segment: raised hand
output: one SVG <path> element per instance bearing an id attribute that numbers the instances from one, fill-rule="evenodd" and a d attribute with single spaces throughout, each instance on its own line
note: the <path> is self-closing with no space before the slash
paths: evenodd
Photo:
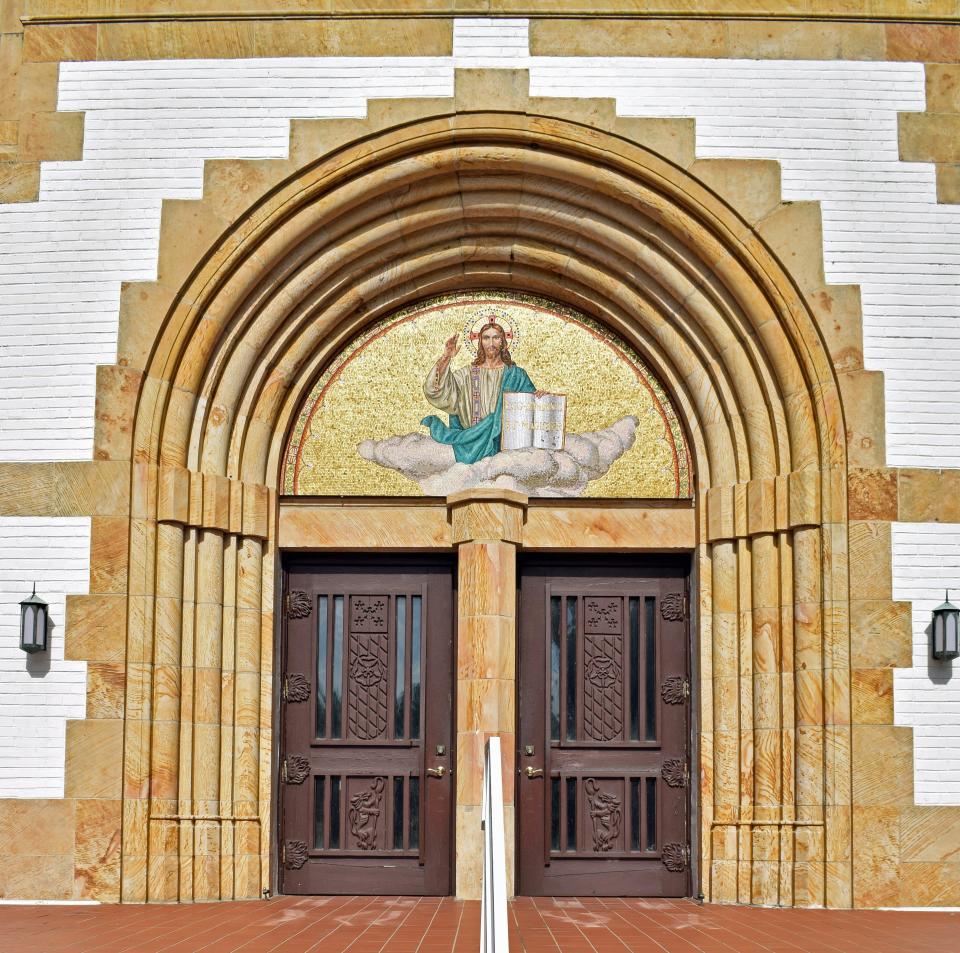
<path id="1" fill-rule="evenodd" d="M 445 343 L 444 353 L 442 359 L 446 362 L 448 362 L 459 352 L 460 348 L 457 342 L 459 335 L 458 333 L 454 333 Z"/>

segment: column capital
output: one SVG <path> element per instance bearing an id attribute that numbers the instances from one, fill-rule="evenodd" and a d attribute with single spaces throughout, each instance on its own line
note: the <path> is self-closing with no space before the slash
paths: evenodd
<path id="1" fill-rule="evenodd" d="M 454 545 L 476 541 L 500 541 L 521 544 L 523 527 L 526 520 L 528 498 L 526 494 L 505 488 L 475 488 L 454 493 L 447 497 L 448 520 L 451 526 L 451 538 Z"/>

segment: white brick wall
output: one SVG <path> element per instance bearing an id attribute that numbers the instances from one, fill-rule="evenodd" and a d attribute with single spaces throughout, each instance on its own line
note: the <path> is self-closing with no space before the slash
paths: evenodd
<path id="1" fill-rule="evenodd" d="M 887 386 L 888 457 L 890 464 L 960 466 L 960 381 L 949 375 L 931 385 L 925 368 L 931 351 L 948 363 L 960 350 L 960 209 L 936 205 L 933 168 L 897 160 L 897 111 L 924 109 L 924 79 L 920 64 L 892 63 L 528 57 L 526 20 L 462 19 L 455 24 L 453 57 L 357 58 L 66 63 L 61 66 L 60 109 L 86 111 L 83 161 L 44 163 L 38 203 L 0 207 L 0 460 L 89 459 L 92 450 L 95 365 L 114 361 L 120 281 L 155 277 L 161 200 L 199 197 L 205 158 L 285 156 L 291 117 L 363 116 L 368 97 L 451 96 L 454 66 L 530 68 L 533 95 L 615 97 L 620 114 L 696 118 L 698 156 L 768 158 L 781 162 L 785 198 L 817 200 L 823 207 L 825 264 L 828 281 L 858 283 L 862 288 L 867 366 L 885 371 Z M 896 682 L 931 703 L 940 697 L 922 662 Z M 928 796 L 948 798 L 960 796 L 960 780 L 949 777 Z M 934 551 L 926 536 L 916 543 L 918 562 Z M 0 778 L 19 757 L 0 750 Z M 20 678 L 0 669 L 0 693 Z M 27 546 L 34 537 L 24 528 L 13 548 Z M 901 716 L 908 724 L 916 713 L 908 704 Z M 73 565 L 66 554 L 57 569 Z"/>
<path id="2" fill-rule="evenodd" d="M 89 518 L 28 518 L 0 517 L 0 797 L 62 797 L 64 785 L 64 740 L 66 720 L 85 717 L 86 663 L 64 660 L 64 613 L 66 593 L 86 593 L 88 586 L 90 523 Z M 48 652 L 29 656 L 19 649 L 19 601 L 30 594 L 35 581 L 37 593 L 49 603 L 52 625 Z"/>
<path id="3" fill-rule="evenodd" d="M 914 727 L 915 761 L 915 799 L 918 804 L 960 804 L 960 661 L 938 661 L 931 658 L 928 632 L 933 608 L 943 602 L 945 590 L 952 587 L 951 601 L 960 606 L 960 525 L 899 523 L 893 525 L 893 598 L 913 601 L 914 663 L 911 669 L 894 671 L 895 723 Z"/>

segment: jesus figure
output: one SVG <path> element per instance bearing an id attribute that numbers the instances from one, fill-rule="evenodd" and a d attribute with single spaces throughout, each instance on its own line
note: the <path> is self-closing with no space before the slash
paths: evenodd
<path id="1" fill-rule="evenodd" d="M 480 329 L 477 354 L 470 365 L 450 371 L 450 362 L 459 351 L 458 334 L 453 334 L 445 343 L 444 353 L 428 373 L 423 389 L 427 400 L 435 407 L 449 415 L 449 424 L 445 424 L 435 415 L 426 416 L 420 423 L 428 427 L 434 440 L 451 445 L 457 462 L 471 464 L 500 452 L 503 397 L 504 392 L 544 393 L 536 389 L 527 373 L 513 362 L 507 344 L 507 335 L 501 324 L 489 320 Z"/>

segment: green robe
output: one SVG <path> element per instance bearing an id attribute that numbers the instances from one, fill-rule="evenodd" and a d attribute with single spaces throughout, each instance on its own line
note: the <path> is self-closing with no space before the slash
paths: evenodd
<path id="1" fill-rule="evenodd" d="M 431 404 L 449 414 L 449 424 L 445 424 L 435 415 L 426 416 L 420 423 L 428 427 L 434 440 L 451 445 L 457 462 L 471 464 L 500 451 L 503 393 L 508 392 L 534 393 L 536 389 L 526 372 L 514 364 L 489 371 L 472 365 L 451 372 L 448 366 L 439 376 L 435 367 L 431 368 L 424 386 L 424 394 Z M 462 420 L 471 421 L 470 425 L 464 427 Z"/>

